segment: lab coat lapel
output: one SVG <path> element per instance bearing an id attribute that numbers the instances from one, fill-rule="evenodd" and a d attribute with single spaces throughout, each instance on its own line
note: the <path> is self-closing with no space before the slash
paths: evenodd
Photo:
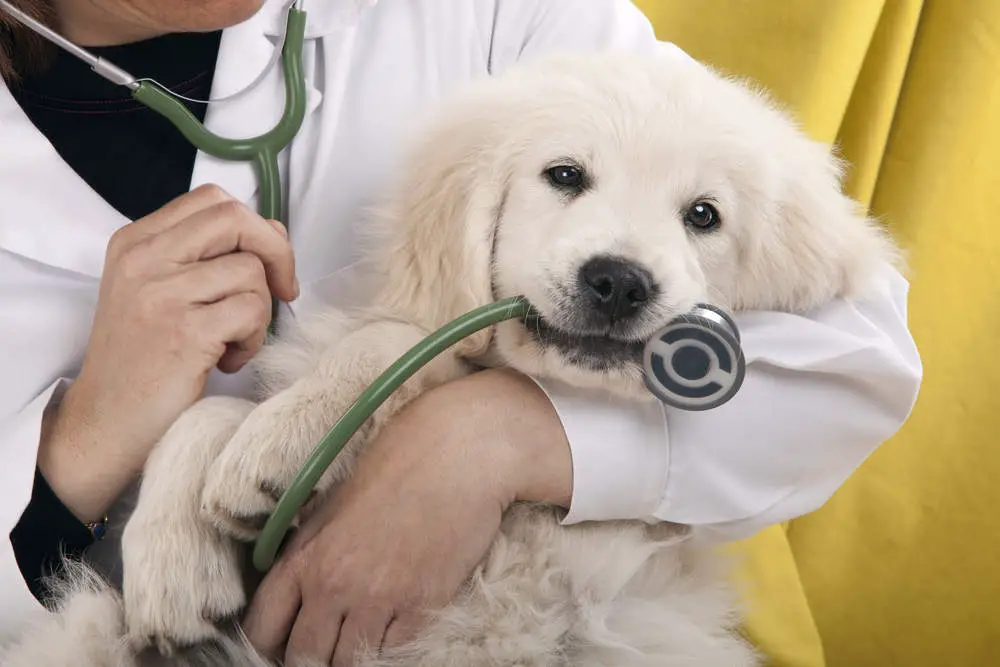
<path id="1" fill-rule="evenodd" d="M 0 122 L 8 141 L 0 150 L 0 248 L 35 261 L 93 277 L 101 276 L 108 239 L 113 232 L 128 221 L 83 181 L 62 159 L 46 138 L 34 126 L 20 108 L 4 84 L 0 81 Z"/>

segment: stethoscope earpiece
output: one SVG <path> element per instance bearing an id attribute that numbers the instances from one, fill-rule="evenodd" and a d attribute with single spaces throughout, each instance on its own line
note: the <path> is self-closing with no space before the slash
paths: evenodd
<path id="1" fill-rule="evenodd" d="M 727 403 L 739 390 L 746 374 L 745 361 L 740 344 L 739 331 L 733 319 L 724 311 L 712 305 L 698 304 L 692 311 L 676 318 L 650 338 L 644 349 L 644 381 L 650 392 L 666 405 L 690 411 L 708 410 Z"/>

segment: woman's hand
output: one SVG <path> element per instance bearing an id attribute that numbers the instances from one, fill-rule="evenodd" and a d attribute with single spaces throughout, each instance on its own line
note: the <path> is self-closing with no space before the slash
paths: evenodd
<path id="1" fill-rule="evenodd" d="M 569 450 L 562 428 L 547 398 L 529 379 L 504 371 L 484 371 L 424 394 L 393 418 L 360 458 L 355 473 L 307 520 L 258 589 L 243 624 L 251 643 L 266 655 L 287 660 L 289 665 L 309 660 L 338 667 L 353 665 L 355 653 L 366 646 L 374 650 L 407 642 L 423 625 L 422 611 L 446 605 L 486 553 L 496 535 L 504 509 L 516 499 L 568 505 L 573 483 Z"/>
<path id="2" fill-rule="evenodd" d="M 57 411 L 46 419 L 39 455 L 39 468 L 62 501 L 83 520 L 99 517 L 140 470 L 151 448 L 181 412 L 198 399 L 214 366 L 233 373 L 247 362 L 262 345 L 270 319 L 272 294 L 283 300 L 295 299 L 298 290 L 291 248 L 281 224 L 265 220 L 215 186 L 205 186 L 180 197 L 158 211 L 115 232 L 108 247 L 91 336 L 79 376 L 67 391 Z"/>

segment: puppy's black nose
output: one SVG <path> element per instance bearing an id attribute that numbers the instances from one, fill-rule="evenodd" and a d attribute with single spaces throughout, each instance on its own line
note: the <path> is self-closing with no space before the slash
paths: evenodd
<path id="1" fill-rule="evenodd" d="M 592 258 L 580 268 L 580 278 L 585 294 L 595 309 L 613 322 L 631 317 L 639 313 L 653 295 L 653 281 L 649 272 L 637 264 L 618 258 L 604 256 Z"/>

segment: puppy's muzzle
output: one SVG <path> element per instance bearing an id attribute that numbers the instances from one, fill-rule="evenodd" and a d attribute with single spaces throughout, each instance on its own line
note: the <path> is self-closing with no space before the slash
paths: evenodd
<path id="1" fill-rule="evenodd" d="M 650 272 L 638 264 L 621 258 L 608 256 L 600 256 L 589 259 L 579 270 L 580 294 L 593 319 L 599 319 L 609 324 L 626 321 L 641 314 L 655 296 L 656 288 Z"/>

